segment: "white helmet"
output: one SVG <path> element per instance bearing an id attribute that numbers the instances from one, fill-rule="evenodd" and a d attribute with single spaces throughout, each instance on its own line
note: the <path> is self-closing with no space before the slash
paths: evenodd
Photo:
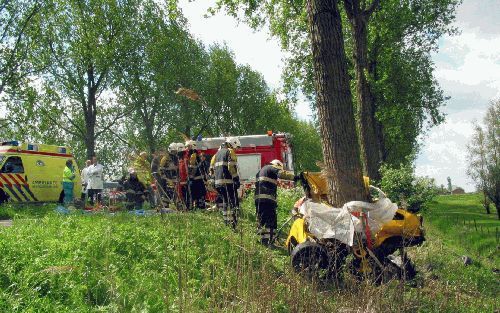
<path id="1" fill-rule="evenodd" d="M 276 160 L 272 160 L 270 163 L 272 166 L 281 170 L 283 170 L 283 164 L 280 160 L 274 159 Z"/>
<path id="2" fill-rule="evenodd" d="M 184 151 L 185 147 L 186 146 L 182 143 L 178 143 L 176 144 L 177 148 L 177 151 L 180 152 Z"/>
<path id="3" fill-rule="evenodd" d="M 196 141 L 192 140 L 187 140 L 189 141 L 186 141 L 185 145 L 186 147 L 191 146 L 191 149 L 195 150 L 197 149 L 197 145 Z"/>
<path id="4" fill-rule="evenodd" d="M 234 137 L 229 137 L 226 139 L 226 143 L 231 147 L 234 149 L 235 148 L 241 148 L 241 143 L 239 139 L 240 138 Z"/>
<path id="5" fill-rule="evenodd" d="M 172 143 L 168 146 L 168 150 L 171 154 L 172 153 L 177 151 L 177 143 Z"/>

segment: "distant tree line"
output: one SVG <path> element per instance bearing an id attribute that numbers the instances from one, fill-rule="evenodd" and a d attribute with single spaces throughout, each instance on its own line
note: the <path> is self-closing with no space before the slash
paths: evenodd
<path id="1" fill-rule="evenodd" d="M 500 219 L 500 100 L 494 100 L 490 105 L 483 120 L 483 126 L 477 123 L 474 128 L 474 134 L 467 148 L 469 167 L 467 172 L 470 178 L 475 182 L 477 190 L 483 195 L 483 205 L 487 214 L 491 214 L 490 205 L 493 204 L 497 211 L 498 219 Z"/>

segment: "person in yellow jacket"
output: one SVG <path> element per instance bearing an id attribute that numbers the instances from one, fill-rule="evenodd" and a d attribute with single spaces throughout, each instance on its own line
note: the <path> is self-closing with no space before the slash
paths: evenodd
<path id="1" fill-rule="evenodd" d="M 76 176 L 75 174 L 75 170 L 73 165 L 72 160 L 66 160 L 66 165 L 63 171 L 63 176 L 62 180 L 64 195 L 64 204 L 67 205 L 73 201 L 74 180 Z"/>
<path id="2" fill-rule="evenodd" d="M 131 167 L 132 169 L 133 167 L 136 172 L 139 180 L 140 181 L 145 184 L 146 188 L 147 188 L 151 185 L 152 179 L 151 170 L 151 166 L 148 160 L 147 161 L 148 153 L 143 151 L 139 154 L 134 161 L 132 166 Z"/>

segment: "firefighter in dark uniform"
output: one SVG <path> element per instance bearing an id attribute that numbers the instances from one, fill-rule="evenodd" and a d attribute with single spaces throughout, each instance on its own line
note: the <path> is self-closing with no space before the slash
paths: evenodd
<path id="1" fill-rule="evenodd" d="M 168 153 L 164 155 L 160 161 L 160 171 L 162 178 L 163 185 L 162 186 L 164 192 L 162 196 L 162 203 L 164 207 L 168 207 L 171 204 L 176 204 L 177 199 L 175 189 L 177 185 L 178 177 L 178 166 L 177 149 L 178 151 L 177 143 L 171 143 L 168 148 Z"/>
<path id="2" fill-rule="evenodd" d="M 209 171 L 210 167 L 210 163 L 211 162 L 207 161 L 207 156 L 202 152 L 201 151 L 199 155 L 200 159 L 200 162 L 198 166 L 201 174 L 205 183 L 207 183 L 209 179 L 210 175 Z"/>
<path id="3" fill-rule="evenodd" d="M 163 191 L 162 189 L 164 185 L 163 180 L 161 176 L 160 169 L 160 163 L 161 159 L 165 153 L 163 152 L 165 151 L 158 151 L 153 153 L 153 157 L 151 163 L 151 172 L 153 179 L 153 181 L 156 187 L 156 191 L 153 198 L 154 200 L 154 204 L 156 205 L 160 205 L 161 203 L 161 199 Z"/>
<path id="4" fill-rule="evenodd" d="M 225 224 L 235 229 L 237 224 L 237 216 L 238 198 L 237 191 L 240 186 L 238 171 L 237 159 L 235 151 L 242 146 L 239 139 L 235 137 L 229 137 L 221 146 L 217 153 L 212 158 L 210 167 L 215 180 L 215 187 L 221 200 L 222 208 L 222 212 Z"/>
<path id="5" fill-rule="evenodd" d="M 133 209 L 138 210 L 142 209 L 143 204 L 145 200 L 147 193 L 145 185 L 138 179 L 135 169 L 131 168 L 129 170 L 129 175 L 128 179 L 124 181 L 123 185 L 123 189 L 126 193 L 127 202 L 125 207 L 129 210 Z"/>
<path id="6" fill-rule="evenodd" d="M 197 145 L 195 141 L 191 140 L 186 143 L 189 155 L 188 172 L 188 181 L 190 194 L 189 205 L 190 209 L 196 208 L 201 209 L 205 209 L 205 203 L 206 189 L 203 175 L 202 175 L 200 166 L 201 164 L 201 159 L 197 151 Z"/>
<path id="7" fill-rule="evenodd" d="M 277 228 L 277 214 L 276 210 L 277 206 L 277 192 L 278 178 L 282 179 L 293 180 L 295 177 L 293 173 L 284 170 L 282 162 L 278 160 L 272 160 L 270 164 L 263 166 L 256 176 L 255 197 L 254 195 L 258 225 L 258 232 L 261 237 L 261 243 L 266 246 L 270 244 L 275 231 Z"/>

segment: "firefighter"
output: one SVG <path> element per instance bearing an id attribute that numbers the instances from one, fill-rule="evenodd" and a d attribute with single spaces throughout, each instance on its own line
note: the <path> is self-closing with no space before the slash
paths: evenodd
<path id="1" fill-rule="evenodd" d="M 178 149 L 178 143 L 171 143 L 168 148 L 168 153 L 164 155 L 160 161 L 160 170 L 162 178 L 163 185 L 162 186 L 163 191 L 162 196 L 162 203 L 164 207 L 168 207 L 171 204 L 175 205 L 177 198 L 176 193 L 176 189 L 178 182 L 178 159 L 177 155 Z"/>
<path id="2" fill-rule="evenodd" d="M 135 169 L 131 168 L 128 170 L 129 174 L 128 179 L 123 182 L 123 189 L 126 193 L 127 202 L 125 207 L 129 210 L 135 209 L 136 210 L 141 210 L 146 197 L 146 188 L 144 184 L 139 180 Z"/>
<path id="3" fill-rule="evenodd" d="M 151 174 L 151 164 L 150 166 L 148 159 L 147 161 L 148 156 L 147 152 L 143 151 L 136 157 L 131 168 L 134 168 L 136 172 L 138 179 L 144 184 L 145 184 L 148 188 L 151 183 L 152 179 Z"/>
<path id="4" fill-rule="evenodd" d="M 202 152 L 200 152 L 199 157 L 200 157 L 200 161 L 199 166 L 200 172 L 203 177 L 204 182 L 207 183 L 209 179 L 210 174 L 209 173 L 210 163 L 207 159 L 207 156 Z"/>
<path id="5" fill-rule="evenodd" d="M 188 205 L 188 201 L 190 197 L 188 186 L 188 161 L 187 152 L 184 143 L 177 143 L 177 148 L 178 170 L 178 183 L 176 192 L 180 203 L 185 210 L 189 209 Z"/>
<path id="6" fill-rule="evenodd" d="M 153 156 L 151 163 L 151 173 L 153 181 L 156 187 L 156 191 L 154 194 L 154 201 L 155 205 L 157 205 L 161 204 L 161 199 L 163 184 L 164 186 L 163 180 L 160 173 L 160 163 L 161 159 L 165 153 L 163 152 L 165 151 L 159 150 L 161 151 L 154 152 L 152 156 Z"/>
<path id="7" fill-rule="evenodd" d="M 205 203 L 206 189 L 203 175 L 202 175 L 200 166 L 201 164 L 201 159 L 197 151 L 197 145 L 195 141 L 191 140 L 186 143 L 186 146 L 188 150 L 188 156 L 189 160 L 188 167 L 189 178 L 188 187 L 190 196 L 189 200 L 188 205 L 191 208 L 205 209 Z"/>
<path id="8" fill-rule="evenodd" d="M 237 159 L 235 151 L 241 147 L 240 140 L 236 137 L 229 137 L 221 146 L 217 153 L 213 157 L 211 161 L 211 170 L 213 173 L 215 180 L 215 186 L 222 203 L 222 211 L 225 224 L 232 226 L 233 229 L 236 229 L 237 221 L 237 214 L 238 200 L 237 191 L 240 186 L 238 171 Z"/>
<path id="9" fill-rule="evenodd" d="M 254 197 L 256 209 L 256 213 L 258 222 L 258 232 L 261 237 L 261 243 L 266 246 L 270 244 L 275 231 L 277 228 L 277 214 L 276 210 L 277 206 L 277 190 L 278 178 L 290 180 L 295 180 L 294 173 L 283 170 L 283 163 L 278 160 L 272 160 L 270 164 L 263 166 L 256 176 L 255 195 Z"/>

